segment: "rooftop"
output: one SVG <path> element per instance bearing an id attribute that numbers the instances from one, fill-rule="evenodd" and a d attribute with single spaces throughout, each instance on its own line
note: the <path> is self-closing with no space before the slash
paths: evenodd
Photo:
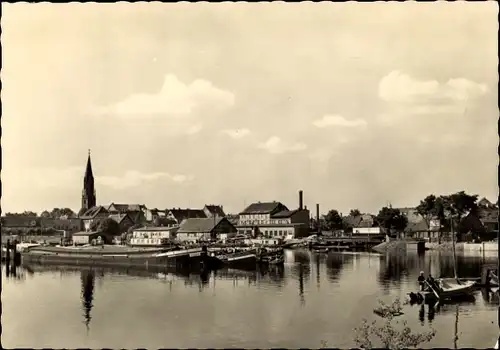
<path id="1" fill-rule="evenodd" d="M 281 203 L 279 202 L 274 201 L 272 202 L 261 202 L 253 203 L 250 205 L 242 212 L 239 214 L 266 214 L 271 213 L 281 208 L 281 210 L 288 210 L 288 208 Z"/>
<path id="2" fill-rule="evenodd" d="M 183 221 L 180 226 L 178 233 L 189 232 L 195 232 L 199 233 L 204 232 L 210 232 L 225 218 L 219 218 L 215 219 L 211 218 L 188 218 Z"/>

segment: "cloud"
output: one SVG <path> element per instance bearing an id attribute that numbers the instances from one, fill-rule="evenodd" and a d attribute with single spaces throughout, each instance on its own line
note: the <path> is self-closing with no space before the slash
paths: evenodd
<path id="1" fill-rule="evenodd" d="M 322 118 L 314 121 L 313 125 L 319 128 L 332 127 L 332 126 L 347 127 L 361 127 L 367 125 L 366 121 L 361 119 L 349 120 L 339 115 L 326 115 Z"/>
<path id="2" fill-rule="evenodd" d="M 131 171 L 127 171 L 122 177 L 116 176 L 100 176 L 96 177 L 96 182 L 99 184 L 117 189 L 122 189 L 132 187 L 137 187 L 146 183 L 160 180 L 164 180 L 171 181 L 177 183 L 184 183 L 193 180 L 194 176 L 179 174 L 171 174 L 162 172 L 148 173 L 142 173 L 138 171 L 133 170 Z"/>
<path id="3" fill-rule="evenodd" d="M 234 139 L 239 139 L 243 138 L 251 133 L 250 129 L 242 128 L 240 129 L 230 129 L 222 130 L 221 132 L 225 134 Z"/>
<path id="4" fill-rule="evenodd" d="M 442 102 L 446 103 L 457 102 L 461 102 L 476 98 L 489 92 L 487 85 L 474 82 L 464 78 L 456 78 L 448 80 L 446 83 L 440 83 L 436 80 L 419 80 L 395 69 L 379 81 L 378 94 L 381 99 L 388 102 L 407 103 L 419 103 Z"/>
<path id="5" fill-rule="evenodd" d="M 155 94 L 138 94 L 132 95 L 121 101 L 111 106 L 99 107 L 92 110 L 92 114 L 103 115 L 114 115 L 124 117 L 163 116 L 180 117 L 184 117 L 202 108 L 221 109 L 230 107 L 234 105 L 235 97 L 231 92 L 217 88 L 209 81 L 198 79 L 189 84 L 182 83 L 175 75 L 166 74 L 162 88 Z"/>
<path id="6" fill-rule="evenodd" d="M 186 130 L 186 134 L 189 135 L 194 135 L 199 133 L 203 128 L 203 124 L 202 123 L 198 123 L 196 124 L 191 126 Z"/>
<path id="7" fill-rule="evenodd" d="M 276 136 L 272 136 L 266 142 L 258 144 L 258 148 L 263 149 L 273 154 L 281 154 L 291 152 L 299 152 L 307 149 L 307 145 L 303 143 L 296 143 L 292 144 L 286 143 Z"/>

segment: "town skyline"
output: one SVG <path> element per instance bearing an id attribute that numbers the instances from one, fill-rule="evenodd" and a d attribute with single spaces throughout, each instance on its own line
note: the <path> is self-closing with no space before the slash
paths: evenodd
<path id="1" fill-rule="evenodd" d="M 463 191 L 498 201 L 497 8 L 495 3 L 461 3 L 287 4 L 169 4 L 121 4 L 111 8 L 97 4 L 3 4 L 2 32 L 3 58 L 2 212 L 40 211 L 66 206 L 78 213 L 88 148 L 91 152 L 98 204 L 123 203 L 145 204 L 148 208 L 201 207 L 206 204 L 223 205 L 226 213 L 237 213 L 253 202 L 279 201 L 291 208 L 297 206 L 297 191 L 304 190 L 304 203 L 314 214 L 316 202 L 324 212 L 332 208 L 346 214 L 352 208 L 373 214 L 390 202 L 394 207 L 413 207 L 429 194 L 445 194 Z"/>

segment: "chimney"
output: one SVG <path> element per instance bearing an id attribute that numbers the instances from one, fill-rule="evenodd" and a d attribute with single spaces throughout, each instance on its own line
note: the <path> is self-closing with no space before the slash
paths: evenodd
<path id="1" fill-rule="evenodd" d="M 316 219 L 319 224 L 320 215 L 319 210 L 319 203 L 317 203 L 316 206 Z"/>
<path id="2" fill-rule="evenodd" d="M 303 208 L 303 191 L 301 190 L 299 190 L 299 210 L 302 210 Z"/>

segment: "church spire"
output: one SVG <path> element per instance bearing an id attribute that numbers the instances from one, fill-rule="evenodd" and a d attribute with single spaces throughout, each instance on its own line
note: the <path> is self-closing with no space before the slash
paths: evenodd
<path id="1" fill-rule="evenodd" d="M 94 179 L 91 162 L 90 149 L 88 151 L 88 158 L 84 178 L 82 196 L 82 205 L 81 212 L 83 212 L 95 206 L 96 206 L 96 194 L 94 184 Z"/>

